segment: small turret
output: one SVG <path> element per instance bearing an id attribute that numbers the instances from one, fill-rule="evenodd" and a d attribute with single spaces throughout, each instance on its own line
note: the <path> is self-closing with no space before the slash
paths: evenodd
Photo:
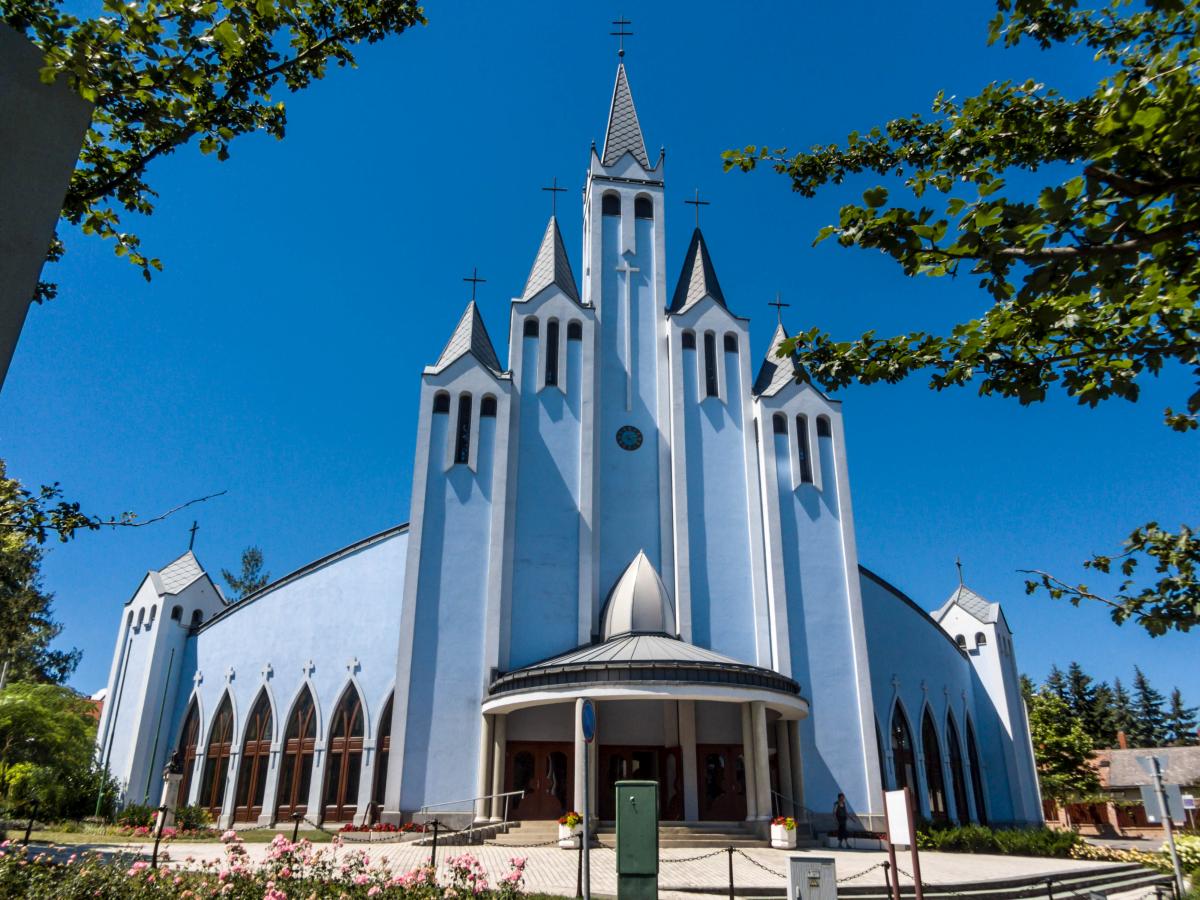
<path id="1" fill-rule="evenodd" d="M 672 313 L 681 313 L 706 297 L 710 297 L 726 310 L 727 305 L 712 263 L 711 256 L 699 227 L 694 229 L 669 310 Z"/>
<path id="2" fill-rule="evenodd" d="M 769 348 L 753 387 L 753 393 L 757 396 L 771 396 L 795 380 L 795 367 L 791 359 L 777 357 L 777 352 L 782 343 L 788 339 L 788 335 L 781 322 L 777 326 L 769 344 Z"/>
<path id="3" fill-rule="evenodd" d="M 558 226 L 556 217 L 551 216 L 541 243 L 528 277 L 522 296 L 523 301 L 531 299 L 547 287 L 555 284 L 566 296 L 580 304 L 580 297 Z"/>
<path id="4" fill-rule="evenodd" d="M 468 304 L 457 326 L 435 365 L 426 371 L 433 374 L 443 371 L 460 358 L 468 354 L 472 355 L 484 366 L 499 376 L 503 370 L 476 304 L 472 299 Z"/>

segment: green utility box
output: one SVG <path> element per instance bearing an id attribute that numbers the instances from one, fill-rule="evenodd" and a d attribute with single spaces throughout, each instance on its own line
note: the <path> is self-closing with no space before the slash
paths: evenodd
<path id="1" fill-rule="evenodd" d="M 619 900 L 656 900 L 658 885 L 658 781 L 628 780 L 615 783 L 616 833 L 616 850 Z"/>

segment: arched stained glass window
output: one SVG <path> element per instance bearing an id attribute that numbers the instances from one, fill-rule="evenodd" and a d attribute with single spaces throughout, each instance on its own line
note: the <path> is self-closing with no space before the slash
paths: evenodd
<path id="1" fill-rule="evenodd" d="M 952 713 L 948 713 L 946 726 L 948 755 L 951 774 L 952 787 L 958 822 L 965 825 L 970 819 L 962 752 L 958 736 L 957 727 Z"/>
<path id="2" fill-rule="evenodd" d="M 800 467 L 801 483 L 813 483 L 813 469 L 810 454 L 810 446 L 807 417 L 799 414 L 796 419 L 798 452 Z"/>
<path id="3" fill-rule="evenodd" d="M 390 739 L 393 704 L 393 699 L 390 695 L 382 711 L 377 731 L 376 752 L 374 763 L 374 781 L 372 793 L 372 799 L 378 808 L 382 808 L 385 800 L 386 780 L 390 754 Z"/>
<path id="4" fill-rule="evenodd" d="M 215 715 L 210 732 L 204 761 L 202 782 L 197 804 L 206 807 L 214 820 L 218 818 L 222 811 L 232 749 L 233 727 L 233 712 L 230 696 L 226 693 Z"/>
<path id="5" fill-rule="evenodd" d="M 968 718 L 967 723 L 967 741 L 968 758 L 971 770 L 971 781 L 975 804 L 977 822 L 985 826 L 988 822 L 986 810 L 986 798 L 983 786 L 982 770 L 978 753 L 973 726 Z"/>
<path id="6" fill-rule="evenodd" d="M 547 324 L 546 338 L 545 373 L 545 385 L 550 386 L 558 384 L 558 372 L 559 366 L 558 362 L 559 340 L 559 322 L 552 318 Z"/>
<path id="7" fill-rule="evenodd" d="M 357 811 L 357 800 L 363 756 L 363 710 L 357 689 L 351 687 L 346 690 L 332 717 L 325 769 L 325 783 L 323 795 L 323 820 L 338 822 L 351 821 Z"/>
<path id="8" fill-rule="evenodd" d="M 718 397 L 718 383 L 716 363 L 715 335 L 711 332 L 705 332 L 704 339 L 705 393 L 707 397 Z"/>
<path id="9" fill-rule="evenodd" d="M 922 725 L 922 740 L 927 797 L 930 814 L 935 821 L 943 821 L 948 818 L 946 805 L 945 790 L 940 746 L 935 725 L 928 707 L 924 713 Z"/>
<path id="10" fill-rule="evenodd" d="M 193 699 L 185 718 L 178 748 L 179 759 L 183 769 L 177 799 L 177 806 L 187 805 L 191 783 L 197 755 L 200 723 L 198 704 Z"/>
<path id="11" fill-rule="evenodd" d="M 895 789 L 899 790 L 906 787 L 915 792 L 918 786 L 911 731 L 901 708 L 898 703 L 893 710 L 891 736 Z"/>
<path id="12" fill-rule="evenodd" d="M 270 752 L 272 737 L 272 715 L 270 702 L 264 689 L 259 695 L 247 721 L 239 769 L 238 783 L 235 801 L 234 819 L 238 822 L 256 822 L 262 814 L 265 787 L 270 765 Z"/>
<path id="13" fill-rule="evenodd" d="M 302 815 L 307 812 L 307 803 L 311 779 L 316 735 L 315 706 L 309 690 L 306 686 L 297 701 L 289 718 L 285 735 L 277 798 L 276 820 L 289 819 L 295 812 Z"/>
<path id="14" fill-rule="evenodd" d="M 458 411 L 458 418 L 456 428 L 456 440 L 454 460 L 456 464 L 469 464 L 471 428 L 471 413 L 472 399 L 470 394 L 464 393 L 459 396 Z"/>

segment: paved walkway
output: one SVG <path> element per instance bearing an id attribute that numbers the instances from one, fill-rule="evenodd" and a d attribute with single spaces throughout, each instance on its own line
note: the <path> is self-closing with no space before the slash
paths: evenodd
<path id="1" fill-rule="evenodd" d="M 819 850 L 782 851 L 763 848 L 748 848 L 734 854 L 734 883 L 741 888 L 784 888 L 789 855 L 834 858 L 839 882 L 884 884 L 882 865 L 888 855 L 880 851 Z M 922 853 L 920 858 L 924 882 L 930 885 L 1099 869 L 1113 864 L 1071 860 L 962 854 Z M 438 847 L 439 870 L 447 856 L 468 852 L 478 858 L 493 879 L 508 872 L 510 857 L 526 857 L 526 891 L 575 897 L 577 853 L 552 847 L 529 848 L 484 845 L 467 847 Z M 698 898 L 695 889 L 710 888 L 714 896 L 726 896 L 728 881 L 727 851 L 674 848 L 661 850 L 660 896 Z M 381 843 L 371 844 L 347 843 L 341 854 L 367 849 L 373 862 L 385 860 L 395 872 L 405 871 L 428 862 L 430 849 L 412 844 Z M 591 853 L 592 890 L 595 894 L 616 896 L 615 852 L 601 847 Z M 185 865 L 189 856 L 195 864 L 224 858 L 224 845 L 211 843 L 171 843 L 166 846 L 173 865 Z M 150 846 L 123 844 L 91 847 L 106 853 L 149 854 Z M 244 845 L 252 861 L 263 859 L 268 845 L 248 843 Z M 899 862 L 902 872 L 911 869 L 906 853 Z M 691 888 L 687 895 L 672 892 Z"/>

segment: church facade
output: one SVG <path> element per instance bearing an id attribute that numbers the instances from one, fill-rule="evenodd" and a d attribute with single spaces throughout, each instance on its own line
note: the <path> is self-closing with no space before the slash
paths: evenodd
<path id="1" fill-rule="evenodd" d="M 883 790 L 908 785 L 927 818 L 998 823 L 1040 823 L 1040 798 L 1010 632 L 1000 609 L 962 586 L 932 615 L 858 562 L 841 405 L 795 379 L 792 364 L 773 352 L 786 335 L 778 326 L 766 359 L 752 372 L 749 321 L 732 311 L 700 228 L 693 233 L 678 278 L 670 281 L 665 251 L 665 162 L 648 156 L 624 65 L 618 67 L 603 150 L 591 152 L 583 205 L 584 240 L 577 281 L 554 217 L 545 229 L 524 289 L 511 303 L 506 364 L 502 363 L 473 301 L 421 385 L 410 522 L 337 551 L 231 605 L 191 552 L 145 577 L 122 611 L 96 750 L 122 787 L 124 802 L 157 802 L 162 766 L 174 749 L 185 767 L 179 801 L 207 806 L 221 826 L 406 820 L 429 815 L 455 822 L 553 818 L 582 806 L 585 789 L 600 820 L 613 817 L 612 784 L 623 777 L 658 780 L 661 816 L 667 820 L 765 822 L 774 814 L 794 814 L 823 828 L 839 791 L 863 827 L 881 828 Z M 583 742 L 576 711 L 586 697 L 598 706 L 598 740 Z M 591 784 L 583 785 L 584 753 L 590 753 Z"/>

